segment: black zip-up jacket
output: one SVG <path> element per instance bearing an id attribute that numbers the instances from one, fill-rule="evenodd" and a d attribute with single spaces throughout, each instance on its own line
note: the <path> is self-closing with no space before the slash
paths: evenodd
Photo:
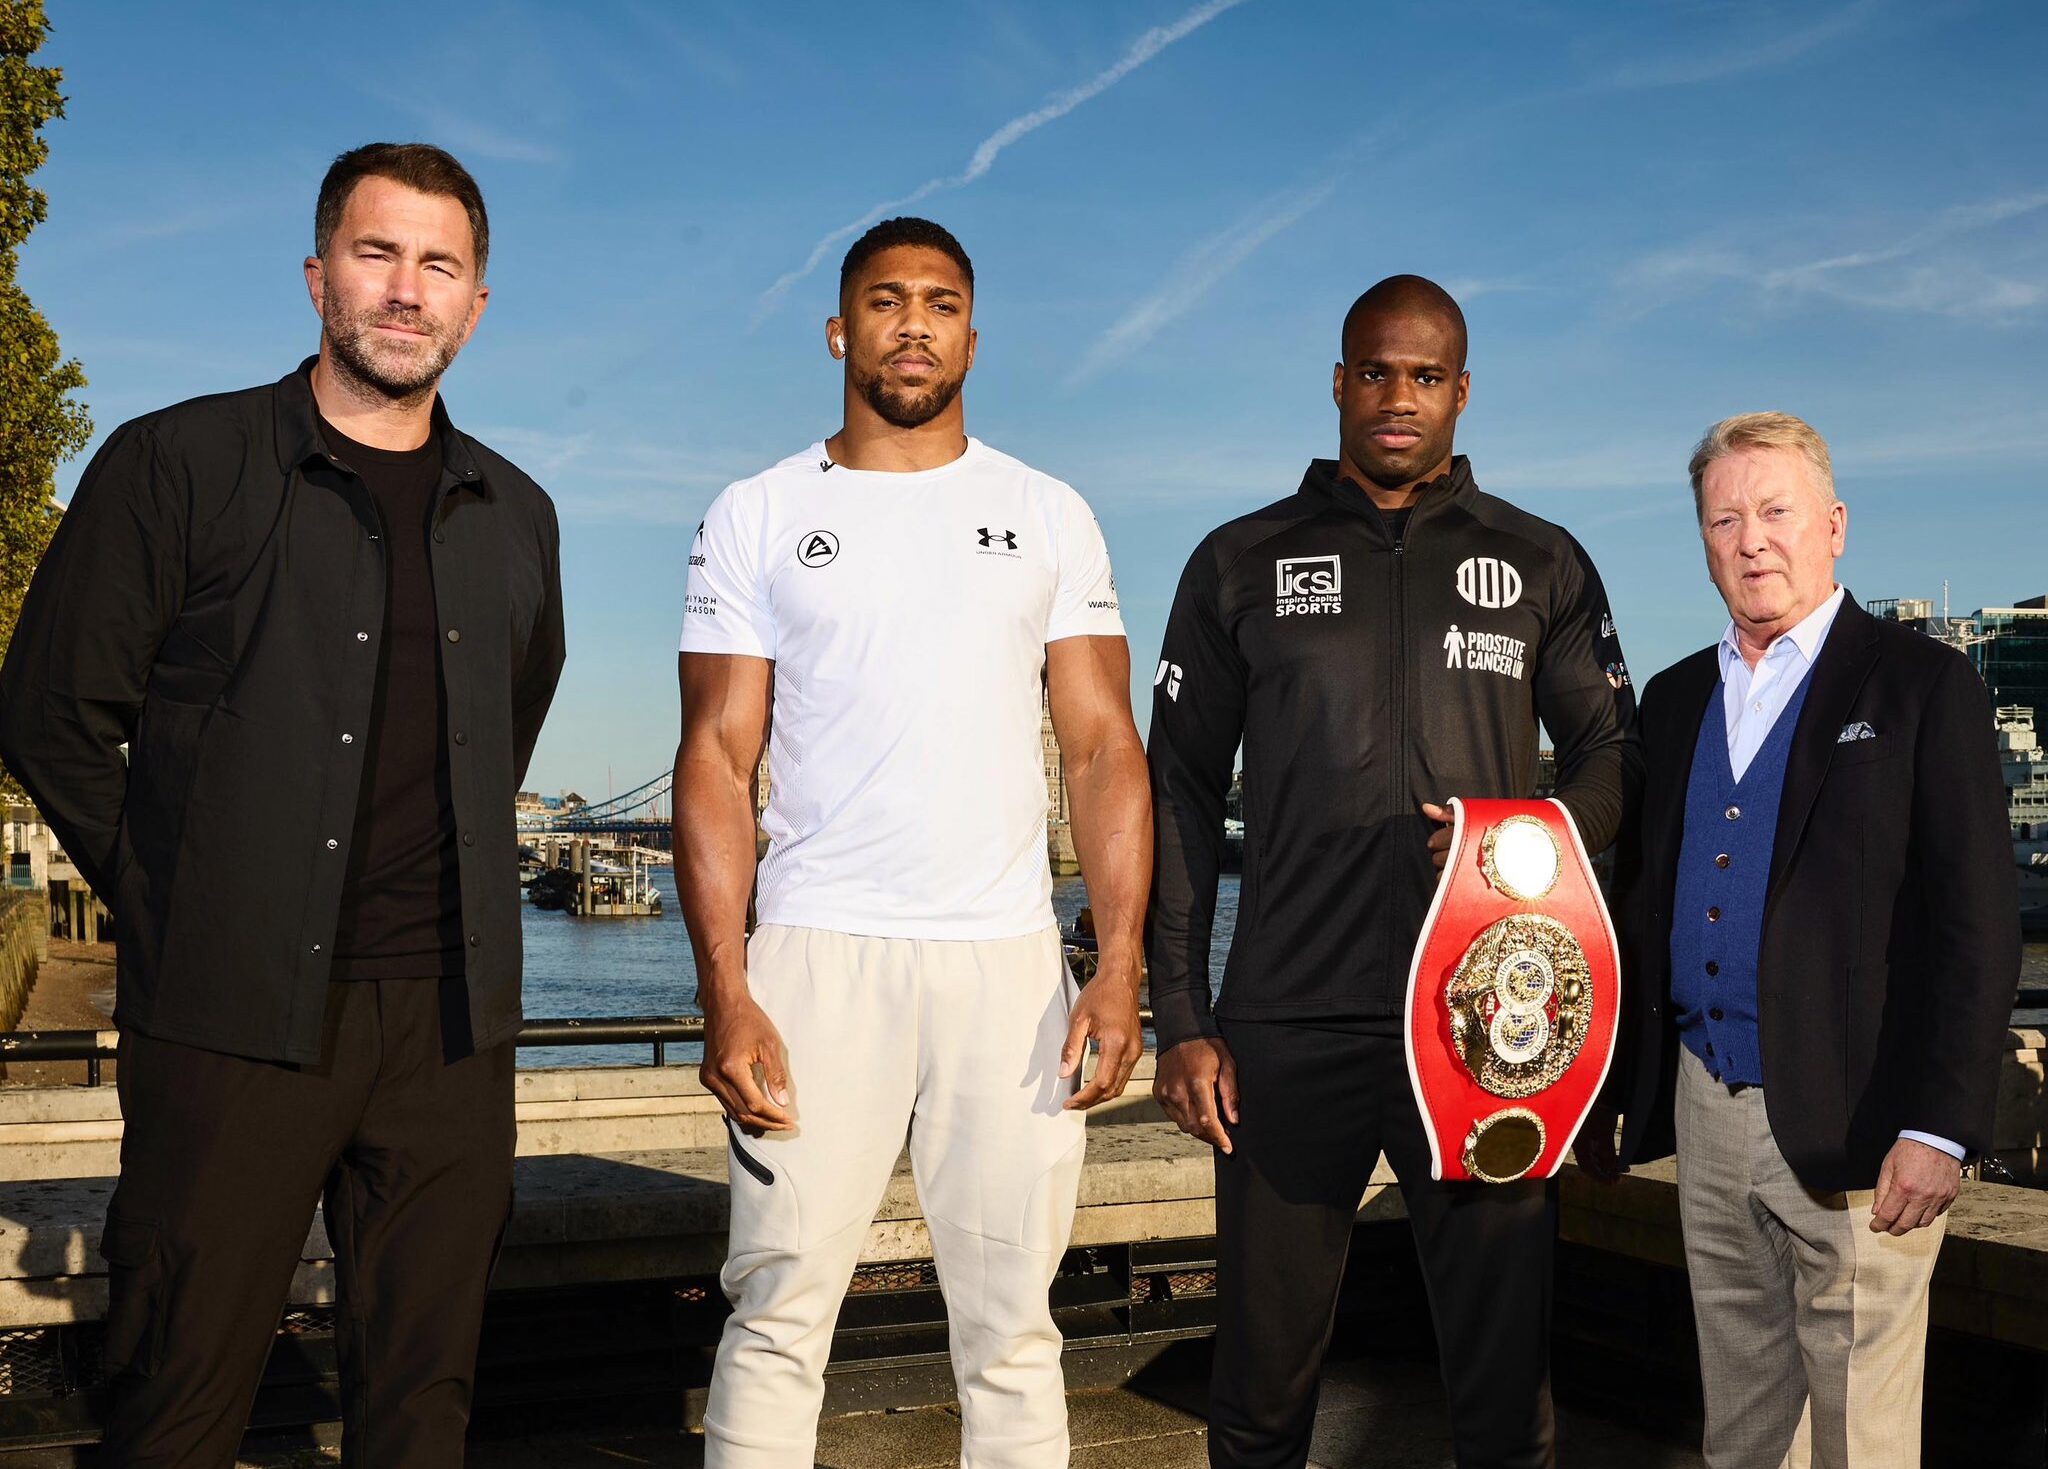
<path id="1" fill-rule="evenodd" d="M 189 401 L 122 425 L 92 459 L 34 578 L 0 673 L 0 755 L 48 820 L 86 880 L 114 913 L 118 946 L 117 1023 L 158 1038 L 256 1058 L 319 1062 L 336 925 L 357 811 L 386 597 L 384 530 L 366 485 L 323 442 L 306 363 L 274 385 Z M 430 554 L 448 710 L 448 755 L 456 820 L 471 1043 L 478 1050 L 508 1038 L 519 1026 L 520 926 L 514 800 L 564 660 L 557 521 L 550 499 L 519 469 L 454 428 L 438 400 L 433 414 L 444 466 L 433 509 Z"/>
<path id="2" fill-rule="evenodd" d="M 1590 854 L 1612 842 L 1642 783 L 1632 690 L 1602 585 L 1590 559 L 1567 532 L 1478 490 L 1463 456 L 1416 501 L 1400 539 L 1361 488 L 1338 476 L 1334 461 L 1314 460 L 1295 495 L 1219 527 L 1193 553 L 1178 587 L 1156 676 L 1149 752 L 1157 828 L 1155 877 L 1147 931 L 1150 994 L 1160 1049 L 1216 1031 L 1209 990 L 1209 962 L 1227 792 L 1240 739 L 1243 747 L 1244 866 L 1235 933 L 1215 1014 L 1232 1020 L 1319 1021 L 1390 1017 L 1402 1011 L 1411 956 L 1435 886 L 1422 800 L 1531 797 L 1536 781 L 1539 719 L 1556 742 L 1558 790 Z"/>

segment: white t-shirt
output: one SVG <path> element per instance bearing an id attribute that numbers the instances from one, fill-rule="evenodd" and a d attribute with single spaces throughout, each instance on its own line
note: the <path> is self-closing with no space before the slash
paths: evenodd
<path id="1" fill-rule="evenodd" d="M 1046 841 L 1047 793 L 1040 736 L 1045 644 L 1065 637 L 1124 634 L 1106 546 L 1092 514 L 1074 489 L 970 438 L 963 456 L 937 469 L 908 473 L 859 471 L 832 464 L 821 443 L 725 490 L 711 506 L 691 551 L 681 650 L 774 660 L 769 803 L 762 823 L 771 843 L 757 879 L 760 922 L 877 936 L 976 941 L 1033 933 L 1053 923 Z"/>

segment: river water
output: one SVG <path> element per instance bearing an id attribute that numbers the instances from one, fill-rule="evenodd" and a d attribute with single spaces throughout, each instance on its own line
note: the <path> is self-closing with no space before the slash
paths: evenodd
<path id="1" fill-rule="evenodd" d="M 532 1018 L 696 1015 L 696 975 L 670 869 L 660 868 L 652 875 L 665 904 L 660 918 L 579 918 L 522 905 L 525 955 L 525 1013 Z M 650 1049 L 643 1046 L 523 1048 L 522 1066 L 633 1065 L 647 1061 Z M 1237 913 L 1239 877 L 1228 874 L 1221 879 L 1211 971 L 1212 985 L 1218 984 Z M 1063 930 L 1087 898 L 1080 878 L 1056 879 L 1052 901 Z M 2048 988 L 2048 943 L 2034 942 L 2027 945 L 2021 984 Z M 701 1048 L 693 1044 L 669 1047 L 670 1061 L 696 1063 Z"/>

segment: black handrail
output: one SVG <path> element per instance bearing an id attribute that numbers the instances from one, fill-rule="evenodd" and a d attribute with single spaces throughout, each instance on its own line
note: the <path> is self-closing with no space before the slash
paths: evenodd
<path id="1" fill-rule="evenodd" d="M 621 1044 L 646 1044 L 652 1046 L 652 1065 L 665 1065 L 667 1044 L 702 1042 L 705 1024 L 702 1016 L 644 1017 L 570 1017 L 527 1020 L 513 1042 L 519 1047 L 549 1047 Z M 111 1028 L 99 1030 L 53 1030 L 0 1033 L 0 1062 L 87 1062 L 89 1085 L 100 1085 L 100 1062 L 118 1056 L 119 1031 Z M 1151 1025 L 1152 1013 L 1148 1007 L 1140 1011 L 1142 1023 Z"/>

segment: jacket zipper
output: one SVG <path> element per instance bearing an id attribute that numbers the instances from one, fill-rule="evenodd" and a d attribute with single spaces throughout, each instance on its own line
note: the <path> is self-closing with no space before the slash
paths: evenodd
<path id="1" fill-rule="evenodd" d="M 1405 529 L 1393 537 L 1391 572 L 1393 582 L 1392 607 L 1393 646 L 1390 661 L 1393 691 L 1390 748 L 1391 813 L 1397 820 L 1404 809 L 1407 784 L 1406 700 L 1407 692 L 1405 569 Z M 1399 962 L 1399 941 L 1395 934 L 1395 925 L 1383 925 L 1387 932 L 1387 973 L 1405 973 L 1406 966 Z"/>

